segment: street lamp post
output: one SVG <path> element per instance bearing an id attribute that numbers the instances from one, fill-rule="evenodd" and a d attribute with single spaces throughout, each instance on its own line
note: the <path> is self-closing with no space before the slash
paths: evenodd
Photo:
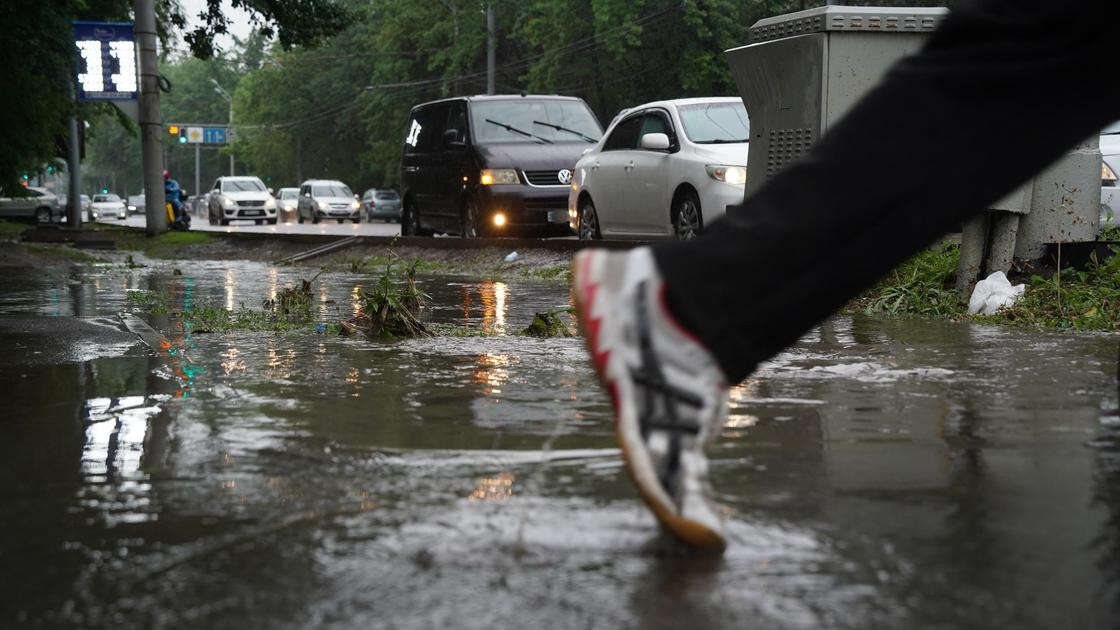
<path id="1" fill-rule="evenodd" d="M 232 133 L 233 117 L 233 105 L 232 96 L 225 90 L 221 86 L 215 79 L 210 78 L 215 88 L 215 92 L 219 94 L 222 98 L 226 100 L 229 106 L 227 138 L 227 142 L 229 142 L 229 137 Z M 235 174 L 234 164 L 235 160 L 231 148 L 230 157 L 230 177 Z"/>

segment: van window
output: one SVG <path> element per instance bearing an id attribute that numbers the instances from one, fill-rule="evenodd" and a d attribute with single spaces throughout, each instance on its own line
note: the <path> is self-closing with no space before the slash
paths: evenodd
<path id="1" fill-rule="evenodd" d="M 456 134 L 455 142 L 465 142 L 467 137 L 467 120 L 465 103 L 461 102 L 449 103 L 449 111 L 447 121 L 445 127 L 446 130 L 454 130 Z"/>
<path id="2" fill-rule="evenodd" d="M 404 142 L 404 152 L 410 154 L 431 152 L 437 148 L 439 140 L 447 113 L 446 105 L 438 103 L 426 107 L 414 110 L 409 121 Z"/>

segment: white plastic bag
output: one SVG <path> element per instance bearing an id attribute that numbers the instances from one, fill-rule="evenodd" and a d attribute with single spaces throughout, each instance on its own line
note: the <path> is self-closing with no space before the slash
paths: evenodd
<path id="1" fill-rule="evenodd" d="M 997 271 L 977 283 L 969 301 L 969 314 L 993 314 L 1001 309 L 1012 305 L 1025 291 L 1025 284 L 1011 285 L 1003 271 Z"/>
<path id="2" fill-rule="evenodd" d="M 505 262 L 510 263 L 517 261 L 520 257 L 517 251 L 513 251 L 503 258 Z"/>

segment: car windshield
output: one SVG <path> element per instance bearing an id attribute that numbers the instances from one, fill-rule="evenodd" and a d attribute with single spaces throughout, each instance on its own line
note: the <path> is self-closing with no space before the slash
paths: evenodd
<path id="1" fill-rule="evenodd" d="M 109 194 L 107 195 L 99 195 L 94 197 L 94 202 L 118 202 L 122 200 L 118 195 L 114 194 Z"/>
<path id="2" fill-rule="evenodd" d="M 298 195 L 298 191 L 294 189 L 284 189 L 280 191 L 280 199 L 295 199 Z"/>
<path id="3" fill-rule="evenodd" d="M 258 192 L 267 190 L 263 183 L 255 179 L 247 180 L 223 180 L 222 185 L 222 192 Z"/>
<path id="4" fill-rule="evenodd" d="M 394 200 L 399 199 L 398 194 L 394 191 L 388 191 L 386 192 L 379 192 L 375 193 L 375 199 L 388 200 Z"/>
<path id="5" fill-rule="evenodd" d="M 678 106 L 678 110 L 686 135 L 693 143 L 702 144 L 739 143 L 749 141 L 749 121 L 744 105 L 740 102 L 713 102 Z"/>
<path id="6" fill-rule="evenodd" d="M 321 184 L 312 186 L 312 195 L 315 197 L 352 197 L 353 194 L 347 186 L 339 184 Z"/>
<path id="7" fill-rule="evenodd" d="M 584 103 L 578 101 L 543 99 L 519 99 L 515 100 L 475 101 L 471 105 L 473 135 L 476 142 L 534 142 L 538 143 L 575 142 L 596 142 L 601 136 L 601 130 L 597 122 Z"/>
<path id="8" fill-rule="evenodd" d="M 143 205 L 145 199 L 143 195 L 136 195 L 128 197 L 128 202 L 133 205 Z"/>

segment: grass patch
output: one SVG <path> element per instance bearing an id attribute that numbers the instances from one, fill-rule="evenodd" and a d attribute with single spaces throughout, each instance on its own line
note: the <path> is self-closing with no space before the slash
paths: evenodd
<path id="1" fill-rule="evenodd" d="M 362 289 L 358 298 L 361 303 L 361 314 L 342 323 L 343 333 L 349 335 L 363 334 L 372 339 L 390 340 L 402 337 L 432 336 L 432 332 L 420 321 L 421 314 L 430 297 L 418 289 L 415 283 L 415 276 L 421 261 L 416 258 L 403 266 L 391 250 L 377 283 L 368 291 Z"/>
<path id="2" fill-rule="evenodd" d="M 525 272 L 526 277 L 545 280 L 567 280 L 570 269 L 570 265 L 555 265 L 552 266 L 530 269 Z"/>
<path id="3" fill-rule="evenodd" d="M 203 244 L 213 241 L 215 237 L 205 232 L 193 231 L 168 231 L 154 237 L 148 237 L 144 231 L 98 224 L 90 228 L 100 232 L 105 232 L 113 238 L 118 249 L 142 252 L 152 258 L 166 258 L 173 257 L 176 252 L 182 248 Z"/>
<path id="4" fill-rule="evenodd" d="M 26 223 L 13 222 L 0 220 L 0 237 L 9 238 L 15 238 L 32 227 Z"/>
<path id="5" fill-rule="evenodd" d="M 973 315 L 974 321 L 1015 325 L 1021 325 L 1070 330 L 1120 331 L 1120 254 L 1120 248 L 1112 246 L 1113 255 L 1102 261 L 1092 260 L 1087 270 L 1063 269 L 1049 278 L 1036 275 L 1029 279 L 1025 293 L 1015 304 L 992 315 Z"/>
<path id="6" fill-rule="evenodd" d="M 400 264 L 400 258 L 391 253 L 387 256 L 373 256 L 362 258 L 354 258 L 347 260 L 345 264 L 352 273 L 366 273 L 370 274 L 383 273 L 388 266 Z M 451 264 L 441 261 L 431 261 L 413 257 L 406 265 L 417 273 L 443 273 L 451 270 Z"/>
<path id="7" fill-rule="evenodd" d="M 560 313 L 565 311 L 552 310 L 542 313 L 536 313 L 528 326 L 519 334 L 541 338 L 570 337 L 574 334 L 565 321 L 561 318 Z"/>
<path id="8" fill-rule="evenodd" d="M 227 332 L 237 330 L 256 332 L 282 332 L 294 330 L 309 330 L 328 327 L 316 324 L 312 303 L 311 281 L 303 280 L 299 286 L 285 288 L 279 292 L 276 299 L 263 301 L 261 309 L 246 308 L 228 309 L 208 304 L 198 304 L 189 310 L 177 311 L 172 309 L 170 301 L 166 294 L 135 290 L 127 292 L 126 301 L 129 306 L 150 315 L 165 315 L 188 324 L 194 334 Z M 334 323 L 334 332 L 339 331 L 338 325 Z"/>
<path id="9" fill-rule="evenodd" d="M 28 243 L 23 243 L 22 246 L 25 250 L 33 254 L 47 257 L 60 258 L 71 262 L 80 263 L 101 263 L 107 261 L 91 255 L 85 252 L 74 248 L 68 245 L 56 244 Z"/>
<path id="10" fill-rule="evenodd" d="M 851 303 L 849 307 L 871 314 L 899 317 L 948 318 L 959 317 L 967 312 L 953 286 L 960 253 L 958 245 L 947 243 L 940 246 L 925 250 L 895 268 L 882 280 Z"/>

